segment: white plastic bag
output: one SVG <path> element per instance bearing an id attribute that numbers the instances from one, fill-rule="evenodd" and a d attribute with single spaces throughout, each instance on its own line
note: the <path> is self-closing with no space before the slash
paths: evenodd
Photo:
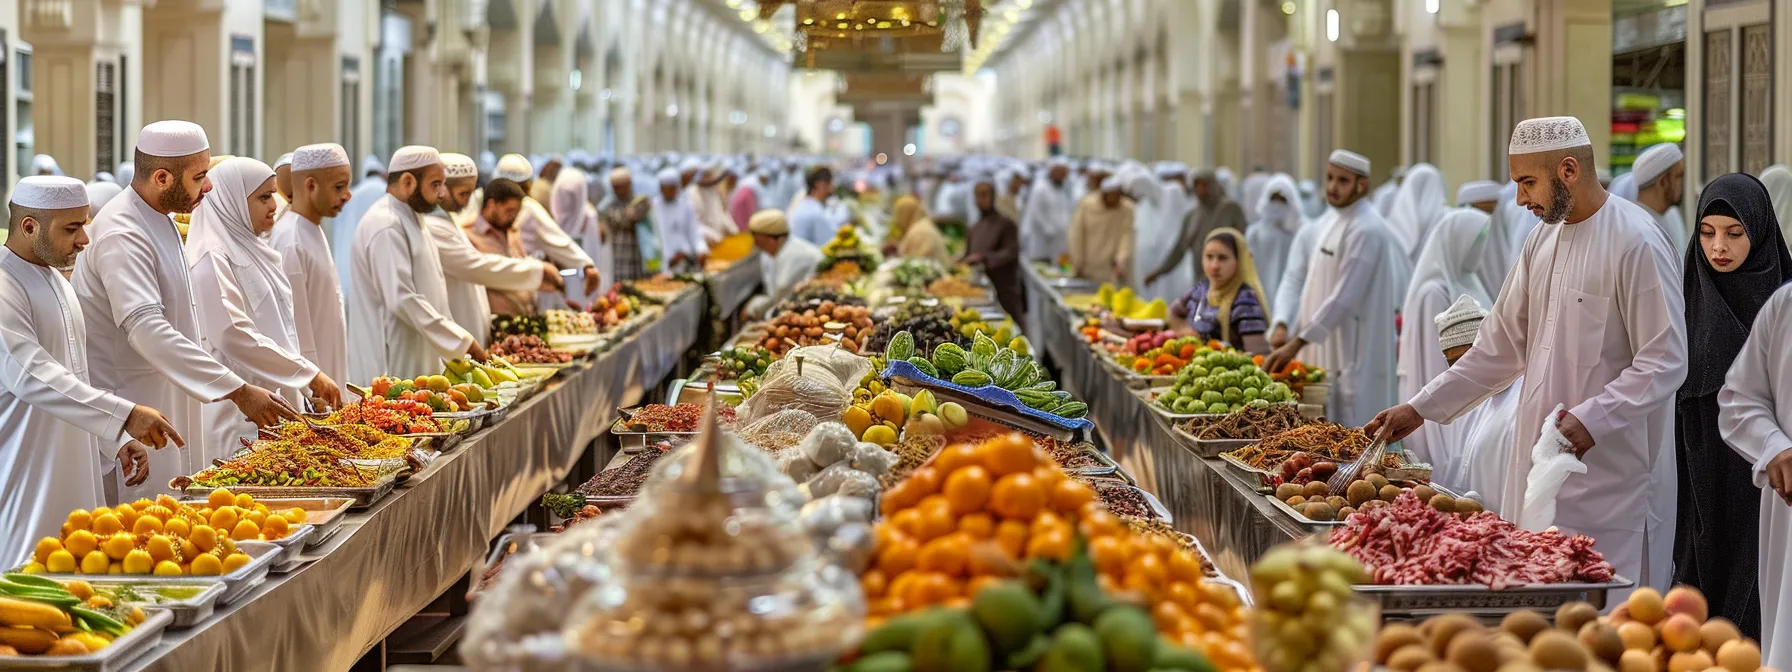
<path id="1" fill-rule="evenodd" d="M 1560 433 L 1557 420 L 1566 407 L 1558 403 L 1545 420 L 1540 437 L 1532 449 L 1532 466 L 1527 478 L 1520 526 L 1530 531 L 1542 531 L 1554 525 L 1556 513 L 1556 499 L 1561 487 L 1570 474 L 1585 474 L 1588 468 L 1570 451 L 1571 443 Z"/>

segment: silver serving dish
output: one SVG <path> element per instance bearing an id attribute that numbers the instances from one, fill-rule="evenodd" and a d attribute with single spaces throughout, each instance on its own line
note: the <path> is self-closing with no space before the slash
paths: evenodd
<path id="1" fill-rule="evenodd" d="M 1166 507 L 1151 493 L 1135 486 L 1119 482 L 1105 482 L 1096 485 L 1098 493 L 1102 489 L 1110 488 L 1131 490 L 1137 493 L 1146 504 L 1153 516 L 1167 524 L 1173 524 L 1173 517 Z"/>
<path id="2" fill-rule="evenodd" d="M 350 507 L 353 503 L 352 499 L 343 497 L 277 497 L 273 498 L 257 498 L 257 503 L 267 505 L 270 511 L 277 512 L 297 508 L 305 510 L 307 520 L 299 525 L 314 527 L 314 532 L 306 538 L 303 547 L 314 547 L 326 541 L 339 530 Z M 208 499 L 203 496 L 188 496 L 181 499 L 182 503 L 204 503 Z"/>
<path id="3" fill-rule="evenodd" d="M 270 563 L 270 573 L 279 574 L 288 573 L 303 563 L 298 560 L 304 548 L 310 545 L 309 541 L 316 533 L 316 528 L 308 523 L 293 527 L 288 535 L 280 539 L 267 542 L 279 547 L 281 551 L 275 559 Z"/>
<path id="4" fill-rule="evenodd" d="M 252 541 L 237 542 L 237 549 L 251 557 L 251 562 L 235 571 L 219 576 L 96 575 L 65 573 L 44 573 L 39 576 L 59 581 L 87 580 L 102 579 L 106 581 L 129 585 L 202 586 L 223 584 L 224 590 L 216 602 L 221 606 L 229 604 L 240 598 L 265 579 L 268 574 L 271 563 L 283 553 L 284 549 L 270 542 Z"/>
<path id="5" fill-rule="evenodd" d="M 1585 601 L 1602 610 L 1606 604 L 1609 591 L 1631 587 L 1635 582 L 1616 575 L 1612 581 L 1603 583 L 1534 584 L 1510 587 L 1497 590 L 1481 585 L 1418 585 L 1414 586 L 1358 585 L 1352 587 L 1356 595 L 1377 601 L 1383 615 L 1394 614 L 1405 616 L 1422 617 L 1445 612 L 1468 612 L 1481 615 L 1502 614 L 1525 610 L 1548 612 L 1568 602 Z"/>
<path id="6" fill-rule="evenodd" d="M 365 487 L 293 487 L 234 485 L 228 487 L 233 493 L 253 495 L 257 500 L 296 498 L 343 498 L 351 501 L 349 510 L 361 510 L 369 507 L 394 489 L 394 479 L 388 478 L 374 485 Z M 216 488 L 210 486 L 190 485 L 184 488 L 177 487 L 172 486 L 190 496 L 204 497 Z"/>
<path id="7" fill-rule="evenodd" d="M 201 589 L 199 593 L 190 598 L 152 603 L 131 601 L 124 603 L 136 605 L 144 609 L 161 609 L 171 612 L 173 620 L 169 628 L 184 628 L 191 627 L 208 618 L 214 613 L 218 600 L 226 591 L 224 583 L 214 583 Z M 87 579 L 88 583 L 98 590 L 114 587 L 128 587 L 140 593 L 154 591 L 160 588 L 187 588 L 191 587 L 166 583 L 154 584 L 134 584 L 123 581 L 104 579 Z"/>
<path id="8" fill-rule="evenodd" d="M 173 623 L 173 614 L 167 609 L 154 608 L 145 610 L 146 620 L 100 651 L 78 656 L 0 656 L 0 669 L 77 670 L 87 672 L 109 672 L 126 669 L 161 644 L 166 630 Z"/>

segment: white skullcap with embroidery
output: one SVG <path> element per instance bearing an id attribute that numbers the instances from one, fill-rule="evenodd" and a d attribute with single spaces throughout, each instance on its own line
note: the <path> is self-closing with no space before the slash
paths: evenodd
<path id="1" fill-rule="evenodd" d="M 291 165 L 294 157 L 294 152 L 288 152 L 279 157 L 272 167 L 277 170 L 281 167 Z"/>
<path id="2" fill-rule="evenodd" d="M 1365 177 L 1371 176 L 1372 163 L 1368 158 L 1358 153 L 1342 149 L 1336 149 L 1329 155 L 1328 163 Z"/>
<path id="3" fill-rule="evenodd" d="M 659 184 L 663 186 L 668 185 L 676 185 L 680 184 L 681 179 L 679 171 L 674 168 L 668 167 L 662 169 L 656 174 L 656 178 Z"/>
<path id="4" fill-rule="evenodd" d="M 203 128 L 197 124 L 191 122 L 178 120 L 166 120 L 148 124 L 141 129 L 135 149 L 151 156 L 162 157 L 182 157 L 194 155 L 209 150 L 209 141 Z"/>
<path id="5" fill-rule="evenodd" d="M 1634 181 L 1639 188 L 1648 186 L 1665 173 L 1675 164 L 1683 161 L 1684 155 L 1679 146 L 1673 143 L 1659 143 L 1649 147 L 1638 155 L 1633 164 Z"/>
<path id="6" fill-rule="evenodd" d="M 1475 340 L 1480 324 L 1488 314 L 1475 299 L 1465 294 L 1459 297 L 1446 311 L 1435 316 L 1434 321 L 1439 331 L 1439 346 L 1441 350 L 1448 350 L 1458 346 L 1471 345 Z"/>
<path id="7" fill-rule="evenodd" d="M 1458 205 L 1464 205 L 1498 200 L 1501 185 L 1492 181 L 1482 180 L 1465 182 L 1459 189 L 1456 201 Z"/>
<path id="8" fill-rule="evenodd" d="M 446 179 L 453 179 L 476 178 L 478 174 L 478 169 L 474 160 L 469 156 L 457 153 L 444 153 L 441 158 L 445 167 Z"/>
<path id="9" fill-rule="evenodd" d="M 619 165 L 609 171 L 608 176 L 608 180 L 613 183 L 621 181 L 625 182 L 632 180 L 632 173 L 628 167 Z"/>
<path id="10" fill-rule="evenodd" d="M 506 179 L 520 183 L 528 181 L 534 178 L 535 174 L 532 163 L 525 156 L 514 154 L 507 154 L 500 158 L 496 166 L 495 177 Z"/>
<path id="11" fill-rule="evenodd" d="M 333 143 L 320 143 L 302 146 L 293 152 L 291 162 L 293 172 L 311 171 L 351 165 L 349 156 L 341 145 Z"/>
<path id="12" fill-rule="evenodd" d="M 402 147 L 395 152 L 388 165 L 389 172 L 395 173 L 408 171 L 443 163 L 440 153 L 434 147 L 415 145 Z"/>
<path id="13" fill-rule="evenodd" d="M 1591 141 L 1581 120 L 1571 116 L 1559 116 L 1529 119 L 1519 123 L 1512 132 L 1509 147 L 1509 155 L 1519 155 L 1557 151 L 1584 146 L 1591 146 Z"/>
<path id="14" fill-rule="evenodd" d="M 85 183 L 76 178 L 59 176 L 30 176 L 20 179 L 11 194 L 10 201 L 14 206 L 43 210 L 58 210 L 85 207 L 90 203 Z"/>
<path id="15" fill-rule="evenodd" d="M 1118 175 L 1111 175 L 1103 180 L 1100 184 L 1101 191 L 1106 192 L 1118 192 L 1122 190 L 1123 186 L 1123 182 Z"/>

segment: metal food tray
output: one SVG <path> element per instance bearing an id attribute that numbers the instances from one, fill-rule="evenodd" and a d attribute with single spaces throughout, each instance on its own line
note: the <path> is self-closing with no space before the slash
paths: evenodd
<path id="1" fill-rule="evenodd" d="M 301 564 L 298 559 L 303 549 L 311 545 L 309 541 L 316 533 L 316 527 L 308 523 L 304 523 L 292 528 L 288 535 L 280 539 L 265 542 L 278 546 L 282 550 L 270 564 L 270 573 L 283 574 L 291 571 Z"/>
<path id="2" fill-rule="evenodd" d="M 374 485 L 365 487 L 302 487 L 239 485 L 227 486 L 235 494 L 250 494 L 258 500 L 269 499 L 308 498 L 345 498 L 351 501 L 349 511 L 366 509 L 392 491 L 396 484 L 393 478 L 387 478 Z M 216 487 L 191 484 L 182 491 L 191 496 L 205 496 Z"/>
<path id="3" fill-rule="evenodd" d="M 1107 455 L 1101 452 L 1090 443 L 1073 444 L 1077 451 L 1088 454 L 1100 464 L 1100 466 L 1075 468 L 1069 467 L 1060 467 L 1067 473 L 1089 476 L 1102 476 L 1115 474 L 1119 469 L 1118 465 Z"/>
<path id="4" fill-rule="evenodd" d="M 1136 491 L 1146 503 L 1152 514 L 1166 524 L 1173 524 L 1173 517 L 1166 507 L 1151 493 L 1134 485 L 1116 482 L 1106 482 L 1095 486 L 1098 491 L 1098 502 L 1099 500 L 1099 490 L 1103 488 L 1121 488 Z"/>
<path id="5" fill-rule="evenodd" d="M 1606 604 L 1608 592 L 1631 587 L 1634 581 L 1615 575 L 1611 582 L 1595 583 L 1529 584 L 1495 590 L 1483 585 L 1381 585 L 1359 584 L 1352 587 L 1357 595 L 1378 602 L 1382 615 L 1394 614 L 1420 617 L 1447 612 L 1468 612 L 1476 614 L 1501 614 L 1524 610 L 1549 611 L 1569 602 L 1585 601 L 1602 610 Z"/>
<path id="6" fill-rule="evenodd" d="M 110 672 L 127 668 L 162 644 L 165 630 L 173 623 L 173 615 L 168 609 L 146 608 L 144 621 L 100 651 L 78 656 L 0 656 L 0 669 L 76 670 L 86 672 Z"/>
<path id="7" fill-rule="evenodd" d="M 1254 602 L 1253 597 L 1248 587 L 1238 581 L 1223 576 L 1208 577 L 1204 579 L 1204 582 L 1221 584 L 1226 586 L 1236 593 L 1242 605 L 1247 608 L 1254 606 Z"/>
<path id="8" fill-rule="evenodd" d="M 1346 520 L 1320 521 L 1311 520 L 1277 497 L 1272 492 L 1264 495 L 1271 501 L 1272 505 L 1299 524 L 1316 531 L 1321 531 L 1346 525 Z M 1425 483 L 1439 494 L 1449 495 L 1453 498 L 1461 498 L 1462 496 L 1454 491 L 1437 484 Z"/>
<path id="9" fill-rule="evenodd" d="M 191 627 L 208 618 L 214 613 L 218 600 L 226 590 L 224 583 L 213 583 L 193 597 L 184 600 L 156 603 L 127 602 L 127 604 L 134 604 L 146 609 L 159 609 L 171 612 L 173 619 L 168 628 L 184 628 Z M 158 588 L 182 588 L 191 587 L 168 583 L 140 584 L 117 580 L 97 579 L 88 579 L 87 582 L 97 589 L 112 587 L 128 587 L 139 592 L 153 591 Z M 0 667 L 6 667 L 1 662 Z"/>
<path id="10" fill-rule="evenodd" d="M 254 541 L 237 542 L 237 549 L 251 557 L 251 562 L 233 572 L 219 576 L 98 575 L 67 573 L 44 573 L 37 575 L 50 579 L 63 582 L 78 580 L 102 579 L 111 582 L 132 585 L 174 585 L 189 586 L 224 585 L 224 592 L 217 598 L 217 604 L 221 606 L 234 602 L 267 577 L 270 565 L 284 550 L 270 542 Z"/>

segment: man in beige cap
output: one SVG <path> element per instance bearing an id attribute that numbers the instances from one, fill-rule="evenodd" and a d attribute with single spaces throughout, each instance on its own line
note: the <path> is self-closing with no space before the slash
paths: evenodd
<path id="1" fill-rule="evenodd" d="M 161 449 L 169 441 L 181 446 L 181 438 L 160 413 L 89 384 L 83 314 L 69 308 L 77 303 L 73 288 L 57 269 L 73 264 L 78 253 L 87 245 L 88 197 L 82 181 L 70 177 L 36 176 L 21 179 L 11 194 L 9 234 L 0 256 L 0 333 L 5 333 L 0 355 L 9 374 L 0 381 L 0 481 L 8 484 L 6 516 L 0 516 L 0 557 L 15 559 L 28 556 L 38 538 L 57 535 L 63 512 L 107 504 L 103 476 L 116 466 L 126 483 L 139 484 L 149 476 L 147 443 Z"/>
<path id="2" fill-rule="evenodd" d="M 755 319 L 762 317 L 780 301 L 793 293 L 796 287 L 813 276 L 822 257 L 821 250 L 807 240 L 791 236 L 787 219 L 782 210 L 762 210 L 749 219 L 749 227 L 755 246 L 761 251 L 760 262 L 764 292 L 748 301 L 744 312 Z"/>
<path id="3" fill-rule="evenodd" d="M 229 399 L 247 418 L 264 428 L 298 416 L 296 411 L 268 390 L 247 383 L 209 355 L 199 343 L 199 329 L 181 237 L 169 215 L 192 212 L 211 188 L 207 175 L 211 160 L 207 136 L 199 125 L 183 121 L 163 121 L 146 125 L 139 134 L 135 155 L 135 174 L 129 189 L 102 208 L 88 228 L 91 244 L 76 260 L 72 279 L 88 329 L 88 353 L 93 385 L 165 412 L 176 427 L 201 428 L 201 404 Z M 168 479 L 197 472 L 204 447 L 190 444 L 179 451 L 157 451 L 150 456 L 150 477 L 134 487 L 120 480 L 114 501 L 131 500 L 168 491 Z"/>

